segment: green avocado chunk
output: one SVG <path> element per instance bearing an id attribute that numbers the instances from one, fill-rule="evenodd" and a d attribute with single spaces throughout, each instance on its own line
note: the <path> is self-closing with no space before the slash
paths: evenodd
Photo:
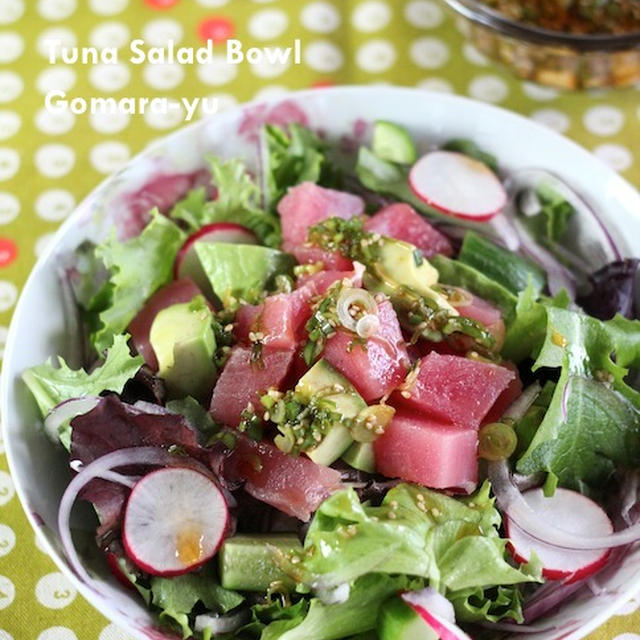
<path id="1" fill-rule="evenodd" d="M 354 442 L 349 428 L 343 424 L 342 420 L 355 418 L 368 405 L 347 379 L 325 360 L 321 359 L 299 380 L 296 386 L 296 392 L 306 400 L 310 401 L 314 398 L 325 397 L 335 405 L 335 412 L 341 416 L 341 420 L 336 421 L 328 430 L 323 440 L 313 449 L 306 452 L 311 459 L 318 464 L 329 465 L 340 457 Z"/>
<path id="2" fill-rule="evenodd" d="M 238 299 L 254 302 L 262 291 L 270 286 L 277 275 L 291 272 L 295 263 L 294 256 L 265 246 L 222 243 L 197 242 L 195 246 L 197 256 L 214 292 L 225 307 L 233 306 Z"/>
<path id="3" fill-rule="evenodd" d="M 164 309 L 157 314 L 152 324 L 150 332 L 150 342 L 158 361 L 159 366 L 158 375 L 165 380 L 170 397 L 177 398 L 191 396 L 200 400 L 206 399 L 215 381 L 217 369 L 213 359 L 216 348 L 216 342 L 212 324 L 212 314 L 203 296 L 196 296 L 191 302 L 176 304 Z"/>
<path id="4" fill-rule="evenodd" d="M 302 546 L 296 534 L 262 534 L 258 535 L 244 534 L 239 534 L 225 540 L 218 554 L 219 569 L 221 584 L 225 589 L 248 591 L 265 592 L 276 583 L 281 583 L 285 587 L 290 589 L 295 587 L 295 582 L 278 568 L 274 561 L 274 554 L 278 552 L 289 553 L 293 551 L 302 551 Z"/>
<path id="5" fill-rule="evenodd" d="M 373 444 L 370 442 L 354 442 L 343 455 L 342 459 L 353 468 L 359 470 L 370 473 L 375 473 L 375 456 Z"/>

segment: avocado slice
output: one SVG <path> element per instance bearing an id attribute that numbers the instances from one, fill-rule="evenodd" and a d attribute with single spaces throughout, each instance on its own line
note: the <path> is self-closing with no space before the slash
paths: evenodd
<path id="1" fill-rule="evenodd" d="M 353 468 L 359 470 L 370 473 L 375 473 L 375 456 L 373 444 L 370 442 L 354 442 L 342 456 L 342 459 Z"/>
<path id="2" fill-rule="evenodd" d="M 233 306 L 234 300 L 242 299 L 251 302 L 266 288 L 270 286 L 278 274 L 291 273 L 295 262 L 292 255 L 265 246 L 222 243 L 197 242 L 194 247 L 201 265 L 216 295 L 225 307 Z"/>
<path id="3" fill-rule="evenodd" d="M 414 245 L 398 240 L 385 238 L 384 242 L 380 246 L 378 258 L 369 271 L 380 283 L 378 289 L 392 297 L 398 286 L 403 286 L 411 289 L 421 296 L 435 301 L 440 308 L 445 308 L 451 315 L 459 315 L 458 311 L 450 304 L 446 298 L 432 288 L 438 281 L 438 271 L 423 257 L 421 252 Z"/>
<path id="4" fill-rule="evenodd" d="M 217 369 L 213 359 L 217 347 L 212 325 L 212 314 L 203 297 L 198 295 L 191 302 L 176 304 L 162 310 L 156 315 L 150 330 L 150 342 L 158 360 L 159 368 L 158 373 L 165 381 L 169 395 L 174 398 L 190 396 L 200 400 L 205 400 L 212 388 L 217 374 Z"/>
<path id="5" fill-rule="evenodd" d="M 309 402 L 315 396 L 327 396 L 335 405 L 335 410 L 345 419 L 355 418 L 361 411 L 367 407 L 366 403 L 350 382 L 324 359 L 320 359 L 298 382 L 296 386 L 296 392 Z M 324 438 L 317 447 L 306 452 L 311 459 L 318 464 L 329 465 L 340 457 L 349 447 L 354 442 L 349 428 L 338 421 L 331 426 Z"/>
<path id="6" fill-rule="evenodd" d="M 274 553 L 281 552 L 302 551 L 302 546 L 296 534 L 262 534 L 258 535 L 240 534 L 227 539 L 222 546 L 218 554 L 219 570 L 221 585 L 226 589 L 246 591 L 266 592 L 274 582 L 281 582 L 285 588 L 290 589 L 295 588 L 295 582 L 277 567 L 274 561 Z"/>

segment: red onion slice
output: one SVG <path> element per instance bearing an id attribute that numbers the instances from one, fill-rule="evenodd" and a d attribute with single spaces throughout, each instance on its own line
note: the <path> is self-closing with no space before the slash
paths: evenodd
<path id="1" fill-rule="evenodd" d="M 70 399 L 59 404 L 48 413 L 44 421 L 44 429 L 46 433 L 54 442 L 58 442 L 59 428 L 69 420 L 77 416 L 87 413 L 96 407 L 100 399 L 98 396 L 92 395 Z"/>
<path id="2" fill-rule="evenodd" d="M 579 536 L 550 525 L 547 521 L 542 521 L 536 512 L 531 509 L 511 480 L 507 461 L 489 462 L 488 468 L 490 481 L 499 506 L 517 526 L 531 536 L 544 543 L 558 547 L 575 550 L 586 550 L 605 549 L 627 545 L 640 540 L 640 523 L 609 535 L 601 536 Z"/>

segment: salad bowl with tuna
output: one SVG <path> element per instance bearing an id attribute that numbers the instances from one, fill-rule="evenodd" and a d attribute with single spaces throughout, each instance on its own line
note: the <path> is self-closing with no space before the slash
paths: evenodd
<path id="1" fill-rule="evenodd" d="M 375 90 L 342 90 L 328 104 L 312 96 L 237 111 L 233 127 L 201 122 L 182 143 L 178 133 L 162 151 L 183 157 L 183 171 L 168 171 L 159 153 L 109 181 L 78 215 L 75 227 L 45 259 L 49 270 L 27 286 L 7 348 L 3 413 L 15 422 L 14 395 L 30 417 L 4 429 L 18 480 L 25 462 L 50 467 L 55 499 L 40 500 L 27 482 L 20 490 L 31 520 L 47 535 L 54 554 L 88 598 L 141 638 L 281 640 L 456 640 L 528 635 L 533 638 L 579 637 L 588 630 L 595 601 L 605 616 L 638 585 L 640 454 L 640 325 L 637 295 L 638 249 L 624 240 L 624 230 L 640 226 L 640 201 L 631 188 L 568 143 L 534 127 L 534 133 L 602 173 L 611 197 L 594 199 L 542 148 L 531 151 L 531 162 L 517 161 L 486 135 L 487 126 L 433 125 L 447 104 L 460 115 L 472 108 L 490 122 L 500 111 L 433 95 L 423 125 L 384 104 L 350 120 L 339 135 L 320 114 L 347 97 L 363 99 Z M 28 355 L 19 356 L 18 333 L 37 324 L 38 285 L 55 287 L 54 333 L 35 341 Z M 616 225 L 601 211 L 603 200 L 626 218 Z M 412 102 L 427 101 L 414 92 L 391 92 Z M 526 129 L 524 121 L 510 115 L 503 126 Z"/>

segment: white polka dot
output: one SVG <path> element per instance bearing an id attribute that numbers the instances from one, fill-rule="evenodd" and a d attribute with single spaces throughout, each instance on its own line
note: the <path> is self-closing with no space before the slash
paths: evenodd
<path id="1" fill-rule="evenodd" d="M 91 31 L 89 38 L 91 45 L 99 49 L 108 48 L 114 48 L 119 49 L 129 45 L 131 37 L 131 33 L 127 25 L 123 23 L 114 21 L 108 21 L 100 24 Z M 145 40 L 150 40 L 144 35 Z"/>
<path id="2" fill-rule="evenodd" d="M 7 64 L 16 60 L 24 53 L 24 41 L 20 34 L 13 32 L 0 32 L 0 64 Z"/>
<path id="3" fill-rule="evenodd" d="M 0 224 L 6 224 L 14 220 L 19 215 L 20 209 L 20 202 L 13 194 L 6 192 L 0 192 Z"/>
<path id="4" fill-rule="evenodd" d="M 300 16 L 300 20 L 304 27 L 311 31 L 319 33 L 329 33 L 336 30 L 340 25 L 341 21 L 341 17 L 335 6 L 327 2 L 318 1 L 307 4 L 302 10 Z"/>
<path id="5" fill-rule="evenodd" d="M 69 191 L 62 189 L 52 189 L 41 193 L 37 198 L 34 205 L 37 215 L 41 218 L 48 221 L 60 221 L 67 217 L 73 210 L 76 204 L 75 197 Z"/>
<path id="6" fill-rule="evenodd" d="M 0 0 L 0 24 L 10 24 L 15 22 L 23 15 L 25 8 L 24 0 Z"/>
<path id="7" fill-rule="evenodd" d="M 358 5 L 353 12 L 351 19 L 353 26 L 358 30 L 369 33 L 377 31 L 386 27 L 391 18 L 391 11 L 388 5 L 380 0 L 368 0 Z"/>
<path id="8" fill-rule="evenodd" d="M 58 135 L 63 134 L 71 130 L 75 123 L 75 118 L 74 114 L 67 110 L 63 110 L 49 111 L 44 107 L 37 112 L 34 121 L 37 129 L 46 134 L 53 135 Z"/>
<path id="9" fill-rule="evenodd" d="M 89 74 L 89 82 L 96 88 L 103 91 L 118 91 L 124 88 L 130 82 L 130 70 L 128 66 L 121 62 L 115 64 L 98 64 L 91 67 Z"/>
<path id="10" fill-rule="evenodd" d="M 207 8 L 215 8 L 223 6 L 227 4 L 230 0 L 196 0 L 198 4 Z"/>
<path id="11" fill-rule="evenodd" d="M 0 629 L 0 640 L 14 640 L 13 636 L 6 631 L 2 629 Z"/>
<path id="12" fill-rule="evenodd" d="M 36 83 L 37 88 L 43 95 L 53 90 L 59 90 L 67 92 L 72 89 L 76 81 L 76 73 L 72 68 L 62 65 L 58 65 L 45 70 L 38 75 Z"/>
<path id="13" fill-rule="evenodd" d="M 277 38 L 285 32 L 289 23 L 288 15 L 283 11 L 278 9 L 265 9 L 255 13 L 250 19 L 248 25 L 249 33 L 258 40 L 269 40 Z"/>
<path id="14" fill-rule="evenodd" d="M 97 14 L 106 16 L 113 15 L 120 13 L 128 6 L 130 0 L 89 0 L 90 10 Z"/>
<path id="15" fill-rule="evenodd" d="M 62 573 L 54 572 L 44 576 L 37 582 L 35 590 L 36 598 L 40 604 L 51 609 L 60 609 L 66 607 L 73 601 L 76 596 L 76 591 L 69 581 Z"/>
<path id="16" fill-rule="evenodd" d="M 23 90 L 24 84 L 21 77 L 17 74 L 11 71 L 0 71 L 0 103 L 7 103 L 12 101 L 19 97 Z"/>
<path id="17" fill-rule="evenodd" d="M 530 82 L 522 82 L 522 89 L 525 94 L 532 99 L 539 101 L 549 101 L 558 97 L 559 91 L 553 88 L 540 85 Z"/>
<path id="18" fill-rule="evenodd" d="M 359 67 L 364 70 L 373 73 L 380 73 L 390 68 L 394 63 L 396 59 L 396 53 L 395 49 L 391 43 L 385 40 L 372 40 L 359 47 L 356 53 L 356 62 Z"/>
<path id="19" fill-rule="evenodd" d="M 77 7 L 77 3 L 76 0 L 39 0 L 37 7 L 39 13 L 44 19 L 52 21 L 63 20 L 71 16 L 75 11 Z"/>
<path id="20" fill-rule="evenodd" d="M 442 67 L 449 60 L 449 50 L 446 44 L 437 38 L 425 37 L 414 40 L 411 45 L 410 50 L 410 56 L 414 63 L 420 67 L 430 69 Z"/>
<path id="21" fill-rule="evenodd" d="M 0 326 L 0 359 L 4 357 L 5 347 L 8 334 L 8 327 Z M 5 447 L 1 435 L 0 436 L 0 453 L 4 453 Z"/>
<path id="22" fill-rule="evenodd" d="M 0 575 L 0 610 L 4 609 L 11 605 L 15 597 L 15 587 L 12 581 L 8 578 L 6 576 Z"/>
<path id="23" fill-rule="evenodd" d="M 5 181 L 10 179 L 15 176 L 20 166 L 20 154 L 15 149 L 4 147 L 0 147 L 0 181 Z"/>
<path id="24" fill-rule="evenodd" d="M 21 126 L 21 118 L 16 112 L 2 110 L 0 113 L 0 140 L 5 140 L 11 137 L 17 133 Z"/>
<path id="25" fill-rule="evenodd" d="M 176 105 L 167 109 L 166 112 L 149 110 L 145 111 L 144 118 L 147 125 L 154 129 L 164 130 L 173 128 L 184 122 L 184 109 L 178 101 L 170 101 L 169 105 Z"/>
<path id="26" fill-rule="evenodd" d="M 39 237 L 36 241 L 34 248 L 34 252 L 37 258 L 41 257 L 48 247 L 53 240 L 56 233 L 51 232 L 43 235 Z"/>
<path id="27" fill-rule="evenodd" d="M 603 144 L 593 149 L 593 153 L 600 159 L 616 171 L 626 171 L 633 163 L 633 155 L 629 149 L 619 144 Z"/>
<path id="28" fill-rule="evenodd" d="M 151 21 L 146 24 L 143 29 L 142 36 L 146 43 L 152 46 L 158 46 L 165 47 L 168 41 L 172 41 L 179 44 L 183 37 L 183 27 L 178 21 L 167 18 L 160 18 Z"/>
<path id="29" fill-rule="evenodd" d="M 622 111 L 616 107 L 605 105 L 600 105 L 588 109 L 584 115 L 583 122 L 587 130 L 594 134 L 602 136 L 608 136 L 617 134 L 621 129 L 624 124 L 625 117 Z"/>
<path id="30" fill-rule="evenodd" d="M 498 76 L 488 75 L 483 75 L 475 78 L 470 84 L 468 89 L 469 95 L 476 99 L 493 103 L 498 103 L 505 99 L 508 94 L 508 87 L 505 81 Z"/>
<path id="31" fill-rule="evenodd" d="M 463 53 L 466 59 L 473 64 L 480 66 L 484 66 L 488 65 L 489 61 L 487 57 L 482 53 L 473 45 L 470 43 L 466 43 L 463 47 Z"/>
<path id="32" fill-rule="evenodd" d="M 72 630 L 67 627 L 59 626 L 54 626 L 56 627 L 51 627 L 43 631 L 37 638 L 37 640 L 77 640 L 77 636 Z"/>
<path id="33" fill-rule="evenodd" d="M 125 632 L 114 624 L 109 624 L 101 631 L 99 635 L 98 640 L 132 640 L 130 635 Z"/>
<path id="34" fill-rule="evenodd" d="M 442 10 L 436 3 L 430 0 L 413 0 L 406 5 L 404 13 L 405 17 L 409 23 L 418 28 L 434 28 L 440 25 L 444 18 Z"/>
<path id="35" fill-rule="evenodd" d="M 276 85 L 269 85 L 258 90 L 254 95 L 254 100 L 269 100 L 283 98 L 290 93 L 290 89 L 284 86 Z"/>
<path id="36" fill-rule="evenodd" d="M 566 132 L 570 126 L 570 118 L 563 112 L 556 109 L 542 109 L 536 111 L 531 114 L 532 119 L 560 133 Z"/>
<path id="37" fill-rule="evenodd" d="M 427 90 L 444 93 L 453 93 L 454 91 L 453 87 L 449 81 L 439 78 L 428 78 L 417 83 L 416 87 Z"/>
<path id="38" fill-rule="evenodd" d="M 251 70 L 256 76 L 263 78 L 273 78 L 283 74 L 290 66 L 290 62 L 282 63 L 274 63 L 263 59 L 261 62 L 249 65 Z"/>
<path id="39" fill-rule="evenodd" d="M 17 296 L 17 289 L 13 283 L 6 281 L 0 280 L 0 311 L 3 312 L 11 308 L 15 303 Z M 13 498 L 15 491 L 11 478 L 7 472 L 0 470 L 0 506 L 7 504 Z"/>
<path id="40" fill-rule="evenodd" d="M 90 152 L 90 161 L 96 170 L 104 174 L 110 174 L 120 169 L 130 159 L 130 150 L 128 146 L 122 142 L 112 141 L 108 141 L 95 145 Z"/>
<path id="41" fill-rule="evenodd" d="M 185 73 L 184 68 L 181 64 L 175 63 L 166 63 L 164 64 L 146 64 L 143 71 L 143 76 L 145 83 L 153 89 L 164 90 L 174 89 L 182 83 Z"/>
<path id="42" fill-rule="evenodd" d="M 54 178 L 59 178 L 69 173 L 75 164 L 75 153 L 72 148 L 66 145 L 58 144 L 48 144 L 40 147 L 35 153 L 34 160 L 36 167 L 41 174 L 47 177 Z"/>
<path id="43" fill-rule="evenodd" d="M 13 549 L 15 547 L 16 539 L 15 533 L 11 527 L 5 524 L 0 524 L 0 557 L 9 554 Z"/>
<path id="44" fill-rule="evenodd" d="M 199 109 L 200 117 L 205 117 L 221 112 L 225 111 L 234 107 L 238 104 L 237 98 L 233 94 L 219 93 L 215 93 L 208 96 L 204 97 L 200 104 Z"/>
<path id="45" fill-rule="evenodd" d="M 336 71 L 343 65 L 344 59 L 341 49 L 331 42 L 326 40 L 316 40 L 308 45 L 304 51 L 304 61 L 308 66 L 316 71 L 327 73 Z"/>
<path id="46" fill-rule="evenodd" d="M 236 76 L 238 72 L 238 66 L 227 63 L 226 56 L 220 55 L 214 55 L 208 63 L 197 66 L 197 75 L 202 83 L 212 86 L 217 86 L 226 84 L 232 81 Z"/>
<path id="47" fill-rule="evenodd" d="M 37 38 L 36 47 L 39 54 L 48 60 L 53 51 L 57 59 L 59 58 L 61 48 L 70 49 L 77 45 L 77 38 L 75 34 L 71 29 L 64 27 L 51 27 L 41 32 Z M 55 41 L 60 41 L 59 44 Z"/>
<path id="48" fill-rule="evenodd" d="M 127 127 L 130 121 L 130 115 L 123 112 L 116 112 L 112 113 L 108 112 L 97 112 L 89 114 L 89 119 L 91 127 L 97 132 L 105 134 L 113 134 L 118 133 Z"/>

